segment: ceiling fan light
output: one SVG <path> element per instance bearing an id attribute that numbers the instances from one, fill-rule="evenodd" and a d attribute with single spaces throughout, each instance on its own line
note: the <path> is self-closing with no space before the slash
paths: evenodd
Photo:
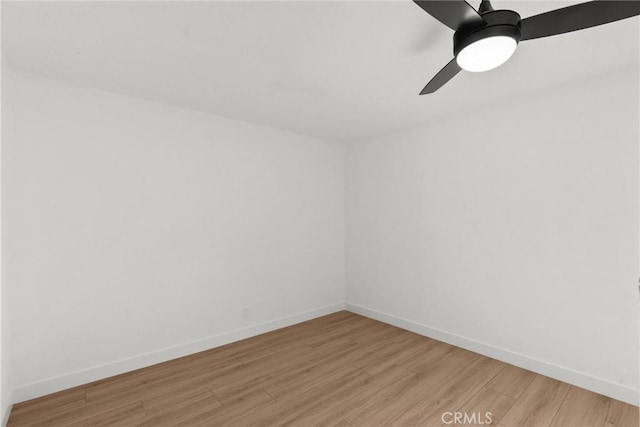
<path id="1" fill-rule="evenodd" d="M 516 49 L 518 42 L 510 36 L 500 35 L 483 38 L 470 44 L 465 47 L 457 54 L 456 59 L 457 63 L 462 69 L 472 72 L 481 72 L 493 69 L 503 64 L 512 56 Z"/>

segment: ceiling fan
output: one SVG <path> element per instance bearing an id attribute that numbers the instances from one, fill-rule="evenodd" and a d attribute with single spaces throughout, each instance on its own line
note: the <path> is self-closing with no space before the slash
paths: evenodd
<path id="1" fill-rule="evenodd" d="M 415 3 L 435 18 L 455 31 L 453 38 L 454 58 L 430 80 L 419 95 L 434 93 L 462 70 L 477 72 L 487 71 L 501 65 L 508 60 L 515 51 L 519 42 L 538 38 L 551 36 L 588 28 L 640 15 L 640 0 L 597 0 L 570 6 L 522 19 L 517 12 L 510 10 L 494 10 L 489 0 L 482 0 L 477 11 L 464 0 L 414 0 Z"/>

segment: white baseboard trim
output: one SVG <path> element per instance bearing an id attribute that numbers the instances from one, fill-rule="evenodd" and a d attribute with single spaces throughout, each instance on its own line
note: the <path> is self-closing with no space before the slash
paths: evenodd
<path id="1" fill-rule="evenodd" d="M 627 386 L 614 383 L 607 380 L 551 363 L 533 358 L 529 356 L 445 331 L 431 327 L 406 319 L 358 305 L 346 303 L 346 310 L 425 336 L 441 341 L 508 363 L 561 381 L 637 406 L 640 400 L 639 390 Z"/>
<path id="2" fill-rule="evenodd" d="M 346 309 L 344 303 L 336 303 L 315 309 L 220 334 L 162 349 L 106 364 L 72 372 L 64 375 L 19 387 L 13 390 L 13 398 L 12 402 L 17 403 L 94 381 L 156 364 L 220 346 L 309 320 Z"/>
<path id="3" fill-rule="evenodd" d="M 6 427 L 7 425 L 12 408 L 12 395 L 10 392 L 9 395 L 2 404 L 2 406 L 0 409 L 2 416 L 1 415 L 0 426 L 2 427 Z"/>

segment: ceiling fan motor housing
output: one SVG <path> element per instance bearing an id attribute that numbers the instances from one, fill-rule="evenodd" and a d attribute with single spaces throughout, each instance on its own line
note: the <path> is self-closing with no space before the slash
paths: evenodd
<path id="1" fill-rule="evenodd" d="M 453 42 L 454 40 L 454 54 L 455 56 L 466 47 L 478 41 L 489 37 L 500 36 L 507 36 L 513 38 L 518 44 L 521 38 L 520 23 L 520 15 L 516 12 L 509 10 L 493 10 L 480 14 L 487 24 L 482 26 L 464 27 L 464 26 L 454 33 Z"/>

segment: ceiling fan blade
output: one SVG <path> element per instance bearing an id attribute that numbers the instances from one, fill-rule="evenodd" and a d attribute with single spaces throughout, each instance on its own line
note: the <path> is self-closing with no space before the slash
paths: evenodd
<path id="1" fill-rule="evenodd" d="M 435 18 L 455 31 L 458 31 L 462 26 L 471 25 L 479 26 L 485 24 L 485 22 L 475 9 L 464 0 L 428 0 L 424 1 L 414 0 L 414 2 L 424 10 Z"/>
<path id="2" fill-rule="evenodd" d="M 432 78 L 429 82 L 423 89 L 420 93 L 420 95 L 429 94 L 434 92 L 445 84 L 461 71 L 461 69 L 454 58 Z"/>
<path id="3" fill-rule="evenodd" d="M 615 1 L 611 0 L 597 0 L 566 7 L 526 18 L 521 20 L 521 40 L 527 40 L 556 35 L 584 29 L 640 15 L 640 1 L 632 0 Z"/>

